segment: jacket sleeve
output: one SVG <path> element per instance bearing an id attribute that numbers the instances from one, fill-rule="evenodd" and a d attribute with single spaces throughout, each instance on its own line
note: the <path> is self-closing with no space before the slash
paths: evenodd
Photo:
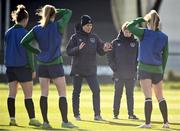
<path id="1" fill-rule="evenodd" d="M 167 43 L 163 50 L 162 56 L 163 60 L 163 65 L 162 63 L 163 68 L 163 72 L 165 72 L 165 69 L 167 62 L 169 51 L 168 47 L 168 43 Z"/>
<path id="2" fill-rule="evenodd" d="M 41 51 L 39 48 L 38 44 L 36 42 L 32 42 L 34 39 L 35 41 L 35 35 L 34 37 L 33 29 L 31 30 L 25 35 L 21 41 L 21 44 L 28 50 L 36 54 L 40 53 Z"/>
<path id="3" fill-rule="evenodd" d="M 106 51 L 105 53 L 103 49 L 104 43 L 98 36 L 96 36 L 97 38 L 97 53 L 101 56 L 105 55 L 106 53 Z"/>
<path id="4" fill-rule="evenodd" d="M 143 36 L 144 32 L 144 29 L 139 27 L 137 27 L 137 25 L 143 23 L 141 22 L 145 22 L 145 20 L 141 17 L 138 18 L 130 22 L 129 23 L 127 27 L 129 31 L 135 35 L 141 40 Z"/>
<path id="5" fill-rule="evenodd" d="M 78 55 L 79 51 L 79 46 L 78 46 L 74 37 L 75 36 L 72 36 L 69 41 L 68 44 L 67 48 L 66 49 L 67 54 L 70 56 L 74 56 Z"/>
<path id="6" fill-rule="evenodd" d="M 108 65 L 109 65 L 113 72 L 114 72 L 118 69 L 116 69 L 115 58 L 115 47 L 113 42 L 113 49 L 109 52 L 107 54 Z"/>
<path id="7" fill-rule="evenodd" d="M 56 14 L 60 15 L 60 19 L 58 21 L 57 19 L 59 31 L 62 33 L 64 32 L 65 27 L 68 23 L 72 15 L 72 11 L 68 9 L 56 9 L 57 13 Z"/>
<path id="8" fill-rule="evenodd" d="M 28 62 L 30 67 L 33 73 L 34 71 L 35 73 L 36 68 L 35 67 L 35 58 L 34 60 L 35 56 L 32 52 L 28 51 L 27 52 L 28 58 Z"/>
<path id="9" fill-rule="evenodd" d="M 137 72 L 138 64 L 138 59 L 139 47 L 139 43 L 136 39 L 137 48 L 135 49 L 137 50 L 136 55 L 135 64 L 136 62 L 136 70 Z"/>

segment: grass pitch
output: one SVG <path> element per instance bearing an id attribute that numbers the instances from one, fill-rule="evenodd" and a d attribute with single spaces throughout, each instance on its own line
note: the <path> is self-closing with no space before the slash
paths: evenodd
<path id="1" fill-rule="evenodd" d="M 134 96 L 135 100 L 135 107 L 134 111 L 136 115 L 141 119 L 139 120 L 128 120 L 125 90 L 124 91 L 123 96 L 121 102 L 121 106 L 120 111 L 119 120 L 112 119 L 113 114 L 112 110 L 113 104 L 114 89 L 113 85 L 101 85 L 101 114 L 105 121 L 94 121 L 92 102 L 92 94 L 90 90 L 87 85 L 83 85 L 81 94 L 80 99 L 80 108 L 82 121 L 78 121 L 74 120 L 72 112 L 72 100 L 71 102 L 72 94 L 72 85 L 67 86 L 67 90 L 68 106 L 69 109 L 68 114 L 69 120 L 80 128 L 76 129 L 69 129 L 61 128 L 61 116 L 58 107 L 58 94 L 54 85 L 52 84 L 50 87 L 48 101 L 48 115 L 50 123 L 53 127 L 53 130 L 62 130 L 69 131 L 73 130 L 78 131 L 119 131 L 123 130 L 130 131 L 136 131 L 136 130 L 140 131 L 147 130 L 160 131 L 164 130 L 162 127 L 162 117 L 159 109 L 158 102 L 153 95 L 153 101 L 152 124 L 152 129 L 140 129 L 136 127 L 144 122 L 144 98 L 143 94 L 139 89 L 135 88 Z M 7 130 L 5 131 L 14 130 L 42 130 L 42 129 L 29 126 L 28 123 L 29 121 L 24 104 L 24 98 L 23 93 L 21 88 L 19 88 L 18 93 L 16 99 L 16 120 L 19 127 L 9 127 L 9 118 L 7 109 L 8 85 L 6 84 L 0 84 L 0 130 Z M 179 89 L 175 89 L 169 88 L 172 84 L 167 82 L 165 85 L 164 95 L 167 101 L 168 106 L 170 129 L 165 129 L 168 131 L 180 131 L 180 84 L 178 82 L 171 87 L 179 87 Z M 35 104 L 36 118 L 42 122 L 42 118 L 40 110 L 39 102 L 40 94 L 40 89 L 39 85 L 34 86 L 33 96 L 34 104 Z"/>

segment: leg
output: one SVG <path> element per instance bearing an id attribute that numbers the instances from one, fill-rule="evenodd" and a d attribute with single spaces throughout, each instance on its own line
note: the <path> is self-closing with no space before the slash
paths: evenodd
<path id="1" fill-rule="evenodd" d="M 48 93 L 49 89 L 50 80 L 51 79 L 47 78 L 40 77 L 39 79 L 41 88 L 41 92 L 40 103 L 41 112 L 43 119 L 43 120 L 45 123 L 49 123 L 47 116 L 48 112 L 48 102 L 47 101 L 48 97 Z"/>
<path id="2" fill-rule="evenodd" d="M 25 98 L 24 103 L 25 101 L 25 106 L 28 113 L 29 118 L 30 120 L 29 125 L 35 126 L 39 126 L 42 124 L 37 120 L 35 118 L 35 113 L 34 104 L 32 98 L 33 83 L 32 81 L 27 81 L 29 82 L 22 82 L 20 83 L 22 87 L 24 94 Z"/>
<path id="3" fill-rule="evenodd" d="M 75 117 L 79 116 L 80 114 L 79 108 L 80 102 L 80 100 L 79 100 L 82 84 L 82 82 L 83 78 L 79 76 L 73 76 L 73 89 L 72 98 L 73 112 Z"/>
<path id="4" fill-rule="evenodd" d="M 31 81 L 27 82 L 22 82 L 20 83 L 22 87 L 24 94 L 25 98 L 24 103 L 25 101 L 25 106 L 28 113 L 30 119 L 36 118 L 35 117 L 34 104 L 33 103 L 32 96 L 32 92 L 33 82 Z"/>
<path id="5" fill-rule="evenodd" d="M 145 109 L 145 114 L 146 124 L 150 124 L 152 109 L 152 89 L 151 91 L 152 85 L 152 80 L 148 79 L 142 79 L 144 80 L 140 80 L 140 84 L 142 89 L 145 96 L 145 106 L 144 111 Z"/>
<path id="6" fill-rule="evenodd" d="M 93 94 L 93 107 L 95 114 L 95 116 L 100 116 L 100 90 L 99 85 L 97 79 L 97 77 L 95 76 L 89 76 L 87 77 L 86 78 L 87 82 Z"/>
<path id="7" fill-rule="evenodd" d="M 17 92 L 18 86 L 18 82 L 16 81 L 12 81 L 14 82 L 10 82 L 9 85 L 9 95 L 7 101 L 8 110 L 9 114 L 10 120 L 15 120 L 15 99 Z"/>
<path id="8" fill-rule="evenodd" d="M 168 114 L 167 105 L 165 100 L 163 96 L 163 90 L 162 89 L 163 81 L 162 80 L 158 83 L 153 85 L 155 94 L 157 99 L 159 103 L 159 107 L 162 115 L 163 116 L 164 124 L 168 123 Z"/>
<path id="9" fill-rule="evenodd" d="M 63 77 L 59 77 L 55 79 L 53 79 L 54 82 L 58 91 L 59 97 L 59 107 L 61 114 L 63 122 L 68 123 L 68 120 L 67 115 L 68 109 L 66 97 L 66 83 L 64 75 Z"/>
<path id="10" fill-rule="evenodd" d="M 134 111 L 134 92 L 135 80 L 133 79 L 126 79 L 125 84 L 126 92 L 127 104 L 128 110 L 128 114 L 129 116 L 133 116 L 134 114 L 133 109 Z"/>
<path id="11" fill-rule="evenodd" d="M 114 83 L 115 85 L 114 100 L 113 109 L 114 117 L 117 117 L 119 114 L 120 104 L 122 96 L 123 91 L 124 81 L 121 79 L 115 79 Z"/>

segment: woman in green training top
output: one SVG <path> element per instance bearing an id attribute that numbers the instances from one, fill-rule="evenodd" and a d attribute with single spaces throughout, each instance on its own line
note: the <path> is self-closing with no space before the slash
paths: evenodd
<path id="1" fill-rule="evenodd" d="M 54 6 L 50 5 L 46 5 L 36 13 L 40 16 L 41 16 L 41 20 L 39 22 L 40 24 L 33 27 L 33 29 L 25 36 L 21 42 L 26 48 L 35 53 L 37 53 L 38 72 L 41 89 L 40 107 L 43 118 L 43 128 L 51 128 L 51 125 L 50 125 L 47 117 L 48 103 L 47 101 L 50 81 L 52 79 L 55 84 L 58 91 L 59 97 L 59 109 L 61 113 L 62 119 L 62 127 L 73 128 L 75 127 L 72 123 L 68 121 L 67 114 L 67 110 L 66 89 L 66 85 L 63 66 L 62 63 L 62 54 L 60 48 L 61 46 L 62 34 L 65 27 L 68 23 L 71 17 L 72 13 L 72 11 L 68 9 L 56 9 Z M 35 39 L 37 41 L 38 45 L 39 46 L 33 46 L 30 42 Z M 55 18 L 57 14 L 60 15 L 60 19 L 56 21 L 55 22 Z"/>
<path id="2" fill-rule="evenodd" d="M 8 80 L 9 89 L 9 93 L 7 101 L 7 106 L 10 118 L 10 122 L 9 125 L 12 126 L 17 126 L 16 119 L 15 120 L 16 108 L 15 103 L 18 90 L 18 84 L 20 84 L 23 90 L 24 96 L 24 103 L 30 120 L 29 125 L 38 126 L 42 125 L 41 124 L 38 120 L 35 119 L 35 112 L 34 103 L 32 98 L 33 88 L 33 83 L 32 79 L 34 79 L 36 75 L 33 60 L 34 62 L 34 55 L 28 51 L 23 47 L 20 44 L 21 39 L 26 35 L 28 31 L 25 29 L 28 23 L 29 19 L 29 15 L 27 11 L 26 10 L 24 5 L 18 5 L 16 10 L 15 10 L 11 12 L 12 20 L 13 21 L 15 22 L 14 26 L 13 26 L 7 30 L 5 34 L 4 55 L 4 61 L 7 69 L 6 72 Z"/>
<path id="3" fill-rule="evenodd" d="M 159 103 L 159 107 L 163 118 L 164 119 L 163 128 L 169 128 L 168 120 L 168 116 L 167 105 L 165 100 L 163 96 L 162 86 L 163 82 L 163 77 L 165 70 L 166 65 L 168 56 L 168 39 L 167 35 L 160 31 L 159 28 L 160 19 L 158 14 L 155 10 L 151 10 L 148 14 L 146 14 L 144 18 L 141 17 L 136 19 L 132 21 L 128 24 L 128 30 L 138 37 L 140 40 L 139 52 L 138 57 L 139 64 L 138 67 L 138 77 L 140 80 L 140 84 L 145 96 L 145 106 L 144 110 L 145 114 L 145 120 L 146 120 L 145 124 L 144 124 L 138 127 L 143 128 L 151 128 L 150 119 L 151 121 L 152 103 L 152 87 L 153 87 L 156 97 Z M 147 24 L 147 29 L 139 28 L 141 27 L 136 27 L 137 24 L 141 24 L 142 22 L 146 22 Z"/>

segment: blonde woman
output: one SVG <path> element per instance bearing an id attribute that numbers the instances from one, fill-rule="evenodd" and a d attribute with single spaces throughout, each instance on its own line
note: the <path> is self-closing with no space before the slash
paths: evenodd
<path id="1" fill-rule="evenodd" d="M 67 115 L 68 107 L 66 97 L 66 83 L 64 73 L 62 57 L 62 54 L 60 49 L 63 31 L 65 27 L 68 23 L 71 17 L 72 13 L 72 11 L 68 9 L 56 9 L 54 6 L 50 5 L 45 5 L 42 9 L 38 10 L 37 14 L 41 17 L 40 24 L 33 27 L 33 29 L 23 38 L 22 43 L 27 49 L 37 54 L 38 71 L 41 90 L 40 106 L 43 118 L 43 128 L 52 128 L 48 120 L 47 114 L 48 108 L 48 95 L 50 80 L 52 79 L 56 86 L 59 96 L 59 109 L 61 113 L 63 123 L 60 125 L 63 127 L 69 128 L 73 128 L 75 127 L 72 123 L 68 121 Z M 36 40 L 39 48 L 35 48 L 30 42 L 33 40 Z M 62 17 L 56 21 L 55 22 L 56 15 L 60 15 Z"/>
<path id="2" fill-rule="evenodd" d="M 16 10 L 11 13 L 12 19 L 15 23 L 5 34 L 5 56 L 5 64 L 7 69 L 6 72 L 8 78 L 9 88 L 9 94 L 7 102 L 8 112 L 9 110 L 10 121 L 9 125 L 12 126 L 17 126 L 17 124 L 15 118 L 15 99 L 17 94 L 18 88 L 18 84 L 19 82 L 22 87 L 25 98 L 24 100 L 28 115 L 30 120 L 29 125 L 37 126 L 41 125 L 39 121 L 35 119 L 35 115 L 34 104 L 32 98 L 33 83 L 32 80 L 35 76 L 35 69 L 33 61 L 34 56 L 30 53 L 23 47 L 20 44 L 21 39 L 26 35 L 28 31 L 24 28 L 27 26 L 29 18 L 29 14 L 26 10 L 24 5 L 18 5 Z"/>
<path id="3" fill-rule="evenodd" d="M 168 36 L 159 30 L 160 19 L 158 14 L 155 10 L 151 10 L 144 18 L 138 18 L 128 24 L 128 30 L 137 36 L 140 40 L 140 45 L 138 59 L 139 63 L 138 68 L 138 76 L 140 80 L 140 84 L 145 96 L 145 106 L 144 110 L 145 114 L 145 120 L 146 120 L 145 124 L 144 124 L 139 127 L 144 128 L 151 128 L 151 124 L 152 100 L 152 88 L 153 88 L 157 99 L 159 103 L 159 108 L 161 112 L 164 121 L 163 124 L 163 128 L 169 128 L 168 120 L 168 116 L 167 105 L 163 95 L 163 77 L 165 70 L 166 65 L 168 56 Z M 147 29 L 144 29 L 136 26 L 136 25 L 141 23 L 146 21 L 147 25 Z"/>

